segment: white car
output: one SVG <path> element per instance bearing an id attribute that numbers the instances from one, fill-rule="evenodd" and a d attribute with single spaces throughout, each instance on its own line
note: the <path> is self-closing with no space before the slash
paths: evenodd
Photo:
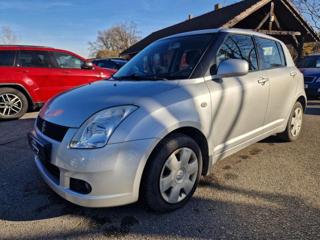
<path id="1" fill-rule="evenodd" d="M 168 211 L 176 209 L 185 204 L 194 193 L 201 175 L 207 175 L 215 162 L 271 135 L 278 134 L 285 140 L 294 141 L 300 136 L 306 100 L 302 75 L 296 67 L 286 46 L 280 41 L 272 37 L 250 31 L 231 29 L 219 29 L 188 32 L 168 37 L 155 42 L 146 48 L 131 60 L 110 79 L 83 86 L 55 97 L 44 106 L 29 137 L 31 146 L 35 153 L 35 162 L 43 178 L 54 191 L 64 198 L 78 205 L 90 207 L 106 207 L 128 204 L 144 198 L 149 207 L 157 211 Z"/>

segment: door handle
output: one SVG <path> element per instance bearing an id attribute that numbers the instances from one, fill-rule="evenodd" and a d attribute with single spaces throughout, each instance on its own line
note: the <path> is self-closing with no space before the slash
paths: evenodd
<path id="1" fill-rule="evenodd" d="M 269 81 L 269 78 L 267 77 L 261 77 L 258 81 L 259 84 L 263 85 L 267 84 L 265 83 Z"/>
<path id="2" fill-rule="evenodd" d="M 297 73 L 296 71 L 292 71 L 291 73 L 290 71 L 290 76 L 294 77 L 295 75 L 296 77 Z"/>

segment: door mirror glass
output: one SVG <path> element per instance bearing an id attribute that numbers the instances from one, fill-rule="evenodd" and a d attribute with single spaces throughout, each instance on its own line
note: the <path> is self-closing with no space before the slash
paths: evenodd
<path id="1" fill-rule="evenodd" d="M 219 66 L 217 71 L 216 78 L 236 77 L 243 76 L 249 73 L 249 65 L 247 61 L 246 60 L 238 59 L 229 59 L 222 61 Z"/>
<path id="2" fill-rule="evenodd" d="M 83 69 L 85 69 L 92 70 L 94 66 L 92 62 L 84 62 L 81 67 Z"/>

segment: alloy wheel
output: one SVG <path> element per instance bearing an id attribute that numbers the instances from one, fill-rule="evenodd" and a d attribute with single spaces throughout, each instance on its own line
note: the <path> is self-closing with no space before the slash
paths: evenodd
<path id="1" fill-rule="evenodd" d="M 0 115 L 8 117 L 11 116 L 13 116 L 19 113 L 22 109 L 23 105 L 22 101 L 19 96 L 16 95 L 11 93 L 5 93 L 0 95 Z"/>

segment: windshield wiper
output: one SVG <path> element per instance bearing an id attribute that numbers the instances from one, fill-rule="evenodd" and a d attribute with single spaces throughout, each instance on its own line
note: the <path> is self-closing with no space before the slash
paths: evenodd
<path id="1" fill-rule="evenodd" d="M 140 80 L 144 78 L 143 76 L 137 75 L 135 73 L 130 75 L 117 77 L 113 76 L 112 77 L 116 80 L 127 80 L 125 79 L 131 80 L 129 79 L 136 80 Z"/>

